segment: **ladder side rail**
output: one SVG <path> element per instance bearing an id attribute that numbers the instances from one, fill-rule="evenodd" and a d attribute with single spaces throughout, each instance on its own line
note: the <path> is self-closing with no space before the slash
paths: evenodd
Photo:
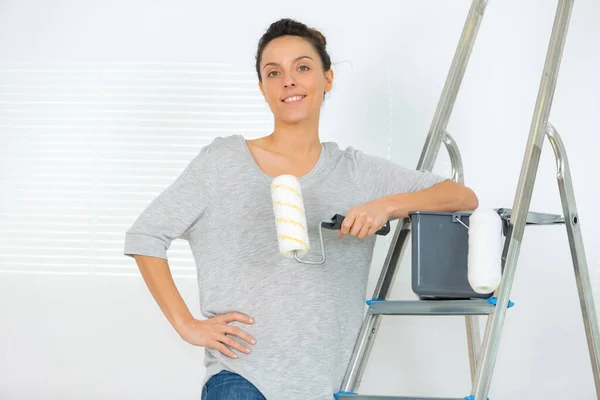
<path id="1" fill-rule="evenodd" d="M 502 280 L 500 285 L 496 311 L 489 318 L 478 363 L 477 376 L 472 388 L 472 394 L 478 400 L 487 398 L 489 391 L 498 350 L 502 328 L 504 323 L 525 226 L 528 214 L 546 128 L 556 85 L 557 78 L 574 0 L 559 0 L 538 93 L 526 148 L 514 201 L 513 211 L 507 233 L 507 247 L 505 265 Z"/>
<path id="2" fill-rule="evenodd" d="M 481 341 L 478 315 L 465 315 L 465 324 L 467 340 L 467 344 L 471 381 L 472 384 L 476 378 L 477 359 L 481 348 Z M 452 180 L 463 185 L 465 183 L 464 174 L 464 169 L 459 148 L 453 137 L 447 132 L 445 132 L 443 142 L 448 152 L 452 168 Z"/>
<path id="3" fill-rule="evenodd" d="M 473 0 L 466 19 L 456 51 L 441 94 L 423 150 L 417 165 L 417 170 L 431 171 L 440 149 L 443 138 L 471 53 L 487 4 L 489 0 Z M 364 318 L 340 388 L 340 392 L 354 392 L 358 388 L 372 349 L 373 344 L 381 322 L 381 315 L 374 315 L 366 314 Z M 373 298 L 386 299 L 390 291 L 396 276 L 397 270 L 410 233 L 410 222 L 404 218 L 399 220 L 393 237 L 378 281 L 374 291 Z"/>
<path id="4" fill-rule="evenodd" d="M 559 134 L 551 124 L 547 124 L 546 133 L 555 154 L 557 165 L 557 178 L 567 233 L 576 280 L 582 314 L 597 396 L 600 400 L 600 333 L 589 272 L 578 213 L 568 159 L 565 146 Z"/>

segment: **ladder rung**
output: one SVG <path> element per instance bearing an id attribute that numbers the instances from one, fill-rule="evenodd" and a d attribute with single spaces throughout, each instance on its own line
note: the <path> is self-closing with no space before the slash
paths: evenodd
<path id="1" fill-rule="evenodd" d="M 531 225 L 542 225 L 563 224 L 565 223 L 565 219 L 562 215 L 542 213 L 536 212 L 528 212 L 526 220 L 526 224 Z M 497 210 L 502 219 L 509 220 L 511 217 L 513 210 L 509 208 L 501 208 Z"/>
<path id="2" fill-rule="evenodd" d="M 369 314 L 394 315 L 490 315 L 494 310 L 496 306 L 484 299 L 474 299 L 472 300 L 428 300 L 412 301 L 382 300 L 371 300 L 369 306 Z"/>
<path id="3" fill-rule="evenodd" d="M 438 397 L 409 397 L 387 396 L 366 395 L 346 394 L 336 394 L 335 399 L 358 400 L 464 400 L 464 397 L 458 398 L 450 398 L 446 397 L 442 398 Z"/>

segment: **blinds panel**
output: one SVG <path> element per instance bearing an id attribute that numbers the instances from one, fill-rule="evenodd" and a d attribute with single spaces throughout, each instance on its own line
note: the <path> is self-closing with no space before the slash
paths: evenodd
<path id="1" fill-rule="evenodd" d="M 134 262 L 123 255 L 124 233 L 143 209 L 178 176 L 199 150 L 217 136 L 240 134 L 250 137 L 267 133 L 273 128 L 271 114 L 259 91 L 255 74 L 224 64 L 130 63 L 0 63 L 0 183 L 3 189 L 0 193 L 0 272 L 26 274 L 79 274 L 139 276 Z M 195 266 L 189 247 L 183 240 L 175 240 L 168 253 L 174 277 L 195 279 Z"/>

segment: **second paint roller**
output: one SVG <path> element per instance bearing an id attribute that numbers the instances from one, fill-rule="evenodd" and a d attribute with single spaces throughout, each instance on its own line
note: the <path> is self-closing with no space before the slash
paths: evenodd
<path id="1" fill-rule="evenodd" d="M 306 212 L 304 205 L 302 192 L 299 179 L 292 175 L 286 174 L 275 177 L 271 184 L 271 192 L 279 249 L 282 256 L 296 259 L 299 263 L 320 265 L 326 262 L 322 228 L 339 230 L 344 219 L 341 215 L 337 214 L 331 219 L 321 220 L 319 226 L 319 234 L 321 249 L 321 259 L 316 261 L 304 260 L 300 258 L 308 253 L 310 249 L 310 245 Z M 387 235 L 390 230 L 389 220 L 385 226 L 375 234 L 379 235 Z"/>
<path id="2" fill-rule="evenodd" d="M 493 293 L 500 284 L 502 276 L 502 269 L 501 265 L 502 257 L 502 220 L 498 213 L 494 209 L 480 207 L 471 214 L 468 235 L 468 282 L 474 291 L 481 294 Z"/>

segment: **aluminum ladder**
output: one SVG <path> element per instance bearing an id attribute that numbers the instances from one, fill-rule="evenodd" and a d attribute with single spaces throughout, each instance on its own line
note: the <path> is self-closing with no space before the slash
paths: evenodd
<path id="1" fill-rule="evenodd" d="M 593 373 L 597 399 L 600 400 L 600 336 L 590 280 L 567 156 L 564 145 L 557 131 L 548 121 L 567 32 L 574 0 L 559 0 L 533 116 L 528 140 L 512 209 L 503 210 L 508 223 L 503 254 L 503 274 L 501 283 L 492 299 L 419 301 L 396 301 L 387 299 L 396 275 L 399 263 L 410 233 L 410 223 L 406 218 L 399 221 L 372 298 L 366 302 L 369 307 L 364 319 L 339 392 L 333 394 L 336 399 L 363 400 L 487 400 L 505 316 L 511 303 L 509 299 L 525 226 L 531 224 L 547 224 L 564 223 L 567 231 Z M 463 398 L 416 397 L 360 395 L 357 391 L 380 325 L 382 315 L 456 315 L 465 316 L 472 387 L 470 395 Z M 446 129 L 480 24 L 487 5 L 487 0 L 473 0 L 419 161 L 416 169 L 431 171 L 443 141 L 448 151 L 452 164 L 452 180 L 463 183 L 463 170 L 458 148 Z M 544 139 L 548 138 L 556 158 L 558 183 L 564 216 L 528 212 Z M 477 315 L 488 315 L 483 342 L 480 342 Z"/>

